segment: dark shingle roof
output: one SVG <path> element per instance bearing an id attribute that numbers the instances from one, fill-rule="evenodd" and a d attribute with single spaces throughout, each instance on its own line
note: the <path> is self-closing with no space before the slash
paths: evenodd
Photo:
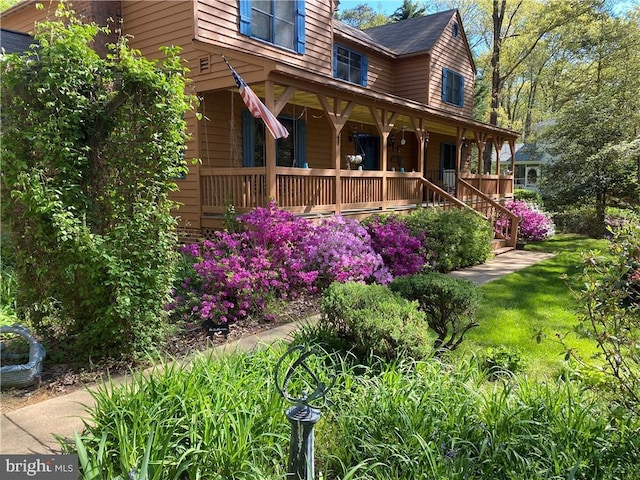
<path id="1" fill-rule="evenodd" d="M 28 50 L 29 46 L 35 42 L 33 38 L 28 34 L 7 29 L 0 29 L 0 45 L 2 53 L 7 53 L 24 52 Z"/>
<path id="2" fill-rule="evenodd" d="M 364 30 L 363 32 L 375 42 L 392 50 L 399 55 L 408 54 L 430 50 L 441 35 L 456 10 L 449 10 L 426 16 L 417 17 Z"/>

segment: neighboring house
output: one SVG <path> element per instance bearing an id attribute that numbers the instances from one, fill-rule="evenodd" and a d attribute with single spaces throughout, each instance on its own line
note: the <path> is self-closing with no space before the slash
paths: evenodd
<path id="1" fill-rule="evenodd" d="M 240 213 L 275 200 L 280 208 L 311 216 L 328 214 L 361 215 L 401 208 L 414 208 L 426 201 L 465 207 L 459 199 L 474 205 L 513 195 L 512 175 L 470 173 L 468 158 L 482 159 L 485 146 L 493 144 L 498 152 L 506 144 L 513 153 L 518 133 L 472 120 L 473 93 L 476 70 L 459 13 L 453 10 L 360 31 L 334 19 L 336 0 L 235 0 L 125 1 L 74 1 L 75 9 L 101 25 L 107 17 L 120 18 L 131 45 L 150 58 L 160 58 L 160 45 L 180 45 L 188 63 L 194 90 L 200 98 L 200 122 L 193 113 L 187 117 L 190 134 L 187 156 L 201 159 L 179 183 L 175 199 L 184 205 L 177 212 L 182 230 L 205 235 L 220 227 L 224 213 L 230 204 Z M 290 132 L 289 138 L 276 140 L 265 131 L 263 122 L 249 115 L 222 54 Z M 45 2 L 45 10 L 36 10 L 34 1 L 25 1 L 2 13 L 3 26 L 27 33 L 56 6 Z M 355 154 L 362 157 L 361 163 L 348 162 Z"/>
<path id="2" fill-rule="evenodd" d="M 514 188 L 525 189 L 535 191 L 539 191 L 539 186 L 541 178 L 541 168 L 548 158 L 548 154 L 543 151 L 537 143 L 528 143 L 524 144 L 515 144 L 515 160 L 513 168 L 514 184 Z M 511 168 L 511 153 L 505 150 L 500 160 L 504 166 L 502 168 L 506 170 Z"/>

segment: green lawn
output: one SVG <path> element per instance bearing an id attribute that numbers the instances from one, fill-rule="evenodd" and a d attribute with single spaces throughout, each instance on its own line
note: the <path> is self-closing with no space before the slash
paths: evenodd
<path id="1" fill-rule="evenodd" d="M 569 347 L 576 350 L 584 358 L 590 358 L 596 351 L 595 342 L 579 336 L 572 330 L 577 321 L 576 311 L 578 305 L 567 285 L 580 269 L 580 252 L 595 249 L 606 250 L 608 242 L 572 235 L 559 235 L 548 241 L 528 246 L 526 249 L 556 253 L 555 257 L 479 287 L 485 297 L 477 313 L 478 327 L 471 330 L 460 348 L 462 353 L 478 352 L 487 347 L 506 346 L 522 349 L 527 366 L 527 372 L 535 376 L 556 376 L 563 367 L 566 350 L 558 341 L 557 335 L 566 335 L 565 342 Z M 539 332 L 544 335 L 538 343 Z"/>

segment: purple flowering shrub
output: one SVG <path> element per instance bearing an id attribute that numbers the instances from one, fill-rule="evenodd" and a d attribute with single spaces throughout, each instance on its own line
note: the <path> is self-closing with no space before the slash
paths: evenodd
<path id="1" fill-rule="evenodd" d="M 422 239 L 413 236 L 407 224 L 397 216 L 392 215 L 388 216 L 375 216 L 364 222 L 371 239 L 372 246 L 375 252 L 379 254 L 393 277 L 397 277 L 420 272 L 425 264 L 425 259 L 421 252 L 424 239 L 424 232 L 420 234 Z"/>
<path id="2" fill-rule="evenodd" d="M 353 282 L 386 284 L 392 279 L 380 255 L 374 251 L 369 234 L 365 228 L 357 221 L 337 216 L 324 219 L 315 227 L 313 235 L 307 238 L 307 242 L 303 247 L 308 260 L 307 268 L 318 273 L 319 287 L 325 287 L 334 281 L 341 282 Z"/>
<path id="3" fill-rule="evenodd" d="M 547 239 L 552 232 L 553 226 L 551 219 L 547 214 L 531 207 L 527 202 L 519 200 L 505 202 L 505 207 L 520 218 L 519 225 L 518 238 L 525 241 L 541 241 Z M 508 221 L 505 219 L 503 220 L 498 220 L 498 225 L 500 221 Z"/>
<path id="4" fill-rule="evenodd" d="M 267 208 L 259 208 L 237 218 L 240 232 L 215 232 L 214 239 L 183 246 L 183 254 L 192 267 L 191 273 L 186 275 L 174 294 L 174 301 L 170 308 L 184 319 L 197 318 L 211 321 L 217 324 L 233 322 L 251 315 L 264 315 L 270 301 L 292 299 L 304 294 L 311 294 L 334 281 L 348 281 L 388 283 L 391 279 L 381 257 L 372 249 L 369 233 L 357 222 L 336 217 L 322 221 L 317 225 L 276 208 L 273 203 Z"/>
<path id="5" fill-rule="evenodd" d="M 237 219 L 243 230 L 237 233 L 215 232 L 213 240 L 206 240 L 199 244 L 184 245 L 183 253 L 192 263 L 192 277 L 187 276 L 175 293 L 174 310 L 186 319 L 194 317 L 203 320 L 210 320 L 216 324 L 234 322 L 251 314 L 264 314 L 269 300 L 295 298 L 300 294 L 314 292 L 317 272 L 303 269 L 306 262 L 304 255 L 297 246 L 304 243 L 306 238 L 312 231 L 311 223 L 279 210 L 272 204 L 267 208 L 259 208 Z"/>

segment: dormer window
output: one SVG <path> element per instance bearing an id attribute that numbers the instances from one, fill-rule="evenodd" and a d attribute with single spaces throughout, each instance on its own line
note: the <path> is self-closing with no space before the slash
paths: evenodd
<path id="1" fill-rule="evenodd" d="M 342 46 L 338 45 L 334 45 L 334 77 L 343 80 L 363 86 L 367 86 L 367 79 L 368 61 L 366 56 Z"/>
<path id="2" fill-rule="evenodd" d="M 240 12 L 240 33 L 299 53 L 305 53 L 305 0 L 239 0 Z"/>
<path id="3" fill-rule="evenodd" d="M 458 73 L 446 68 L 442 68 L 442 100 L 447 103 L 462 107 L 464 106 L 464 77 Z"/>

